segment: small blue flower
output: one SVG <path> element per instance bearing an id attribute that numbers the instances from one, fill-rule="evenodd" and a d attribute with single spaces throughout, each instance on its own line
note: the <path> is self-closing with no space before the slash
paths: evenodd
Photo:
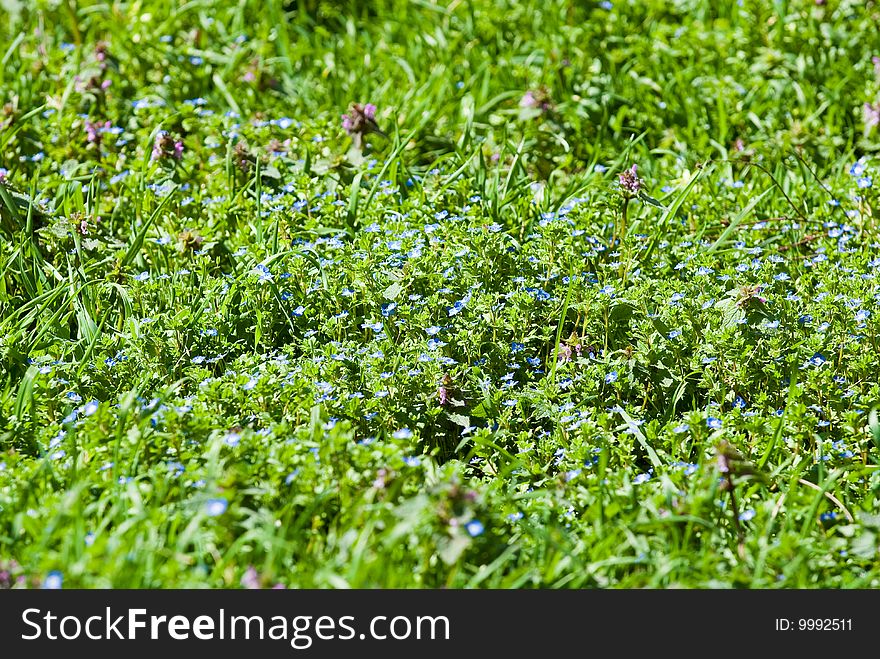
<path id="1" fill-rule="evenodd" d="M 137 281 L 145 281 L 149 279 L 150 279 L 150 273 L 146 271 L 140 273 L 133 276 L 133 278 Z"/>
<path id="2" fill-rule="evenodd" d="M 228 505 L 227 499 L 223 498 L 212 498 L 207 501 L 205 507 L 206 513 L 212 517 L 221 515 L 226 512 Z"/>
<path id="3" fill-rule="evenodd" d="M 733 404 L 734 407 L 740 409 L 744 409 L 747 407 L 747 403 L 741 396 L 737 396 Z"/>
<path id="4" fill-rule="evenodd" d="M 633 483 L 636 485 L 642 484 L 650 480 L 651 476 L 650 469 L 649 472 L 639 474 L 633 479 Z"/>
<path id="5" fill-rule="evenodd" d="M 689 431 L 690 427 L 688 423 L 682 423 L 674 428 L 673 431 L 674 433 L 679 434 L 684 433 Z"/>
<path id="6" fill-rule="evenodd" d="M 605 383 L 608 384 L 615 382 L 618 378 L 618 372 L 616 371 L 612 371 L 605 376 Z"/>
<path id="7" fill-rule="evenodd" d="M 825 357 L 820 353 L 815 353 L 808 361 L 812 364 L 816 366 L 820 366 L 827 361 Z"/>
<path id="8" fill-rule="evenodd" d="M 381 313 L 383 317 L 389 317 L 394 314 L 397 307 L 397 304 L 393 302 L 382 304 L 381 309 Z"/>
<path id="9" fill-rule="evenodd" d="M 253 272 L 258 275 L 259 279 L 259 283 L 269 282 L 272 281 L 273 277 L 268 267 L 262 264 L 259 264 L 254 267 Z"/>
<path id="10" fill-rule="evenodd" d="M 63 582 L 63 574 L 59 571 L 56 570 L 49 573 L 44 580 L 42 586 L 43 589 L 61 589 Z"/>
<path id="11" fill-rule="evenodd" d="M 872 181 L 871 177 L 864 176 L 857 179 L 857 184 L 859 188 L 868 188 L 872 187 Z"/>
<path id="12" fill-rule="evenodd" d="M 485 531 L 484 525 L 480 521 L 476 520 L 472 520 L 466 525 L 466 529 L 470 536 L 475 537 L 480 535 Z"/>
<path id="13" fill-rule="evenodd" d="M 739 520 L 746 522 L 751 520 L 755 517 L 756 513 L 754 509 L 749 509 L 742 512 L 739 516 Z"/>
<path id="14" fill-rule="evenodd" d="M 393 439 L 410 439 L 413 435 L 412 431 L 408 428 L 404 427 L 404 428 L 399 429 L 392 434 Z"/>
<path id="15" fill-rule="evenodd" d="M 99 402 L 95 400 L 92 400 L 85 405 L 83 409 L 84 416 L 90 416 L 98 410 L 99 406 Z"/>
<path id="16" fill-rule="evenodd" d="M 448 309 L 448 315 L 452 316 L 456 315 L 462 311 L 470 300 L 470 294 L 468 294 L 460 300 L 456 301 L 451 308 Z"/>
<path id="17" fill-rule="evenodd" d="M 721 420 L 715 417 L 707 417 L 707 426 L 711 429 L 720 429 L 723 425 Z"/>

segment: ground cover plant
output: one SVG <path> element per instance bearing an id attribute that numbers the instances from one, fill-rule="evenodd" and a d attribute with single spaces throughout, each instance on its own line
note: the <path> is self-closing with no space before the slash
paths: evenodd
<path id="1" fill-rule="evenodd" d="M 862 588 L 878 586 L 879 404 L 877 154 L 880 117 L 880 6 L 865 1 L 380 1 L 4 2 L 0 11 L 0 587 L 649 587 Z"/>

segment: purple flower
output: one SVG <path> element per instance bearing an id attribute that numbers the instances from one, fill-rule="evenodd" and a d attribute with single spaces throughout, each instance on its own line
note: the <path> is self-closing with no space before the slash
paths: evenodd
<path id="1" fill-rule="evenodd" d="M 251 564 L 247 569 L 241 578 L 240 582 L 243 587 L 247 589 L 261 589 L 261 581 L 257 571 Z"/>
<path id="2" fill-rule="evenodd" d="M 558 350 L 557 357 L 558 363 L 562 363 L 570 361 L 572 359 L 573 351 L 570 345 L 565 344 L 561 344 Z"/>
<path id="3" fill-rule="evenodd" d="M 545 112 L 552 109 L 553 107 L 548 88 L 542 86 L 535 90 L 529 90 L 523 95 L 518 105 L 524 109 L 536 109 Z"/>
<path id="4" fill-rule="evenodd" d="M 520 107 L 529 108 L 536 107 L 538 104 L 534 94 L 532 91 L 527 91 L 521 99 L 519 103 Z"/>
<path id="5" fill-rule="evenodd" d="M 637 165 L 633 164 L 631 168 L 618 175 L 621 188 L 629 195 L 636 195 L 640 190 L 643 184 L 643 182 L 637 174 Z"/>
<path id="6" fill-rule="evenodd" d="M 112 125 L 110 121 L 108 120 L 103 123 L 95 123 L 89 120 L 88 119 L 85 123 L 86 138 L 87 142 L 100 146 L 102 138 L 102 134 L 110 129 Z"/>
<path id="7" fill-rule="evenodd" d="M 347 113 L 342 115 L 342 127 L 350 137 L 351 136 L 356 148 L 361 149 L 363 146 L 363 140 L 364 136 L 370 133 L 385 135 L 379 128 L 375 120 L 376 106 L 370 103 L 364 105 L 357 103 L 352 103 Z"/>
<path id="8" fill-rule="evenodd" d="M 156 136 L 152 151 L 152 160 L 158 160 L 173 159 L 177 160 L 181 159 L 183 152 L 183 142 L 176 138 L 166 131 L 162 131 Z"/>
<path id="9" fill-rule="evenodd" d="M 871 128 L 880 124 L 880 101 L 872 104 L 866 102 L 863 106 L 863 116 L 866 127 Z"/>

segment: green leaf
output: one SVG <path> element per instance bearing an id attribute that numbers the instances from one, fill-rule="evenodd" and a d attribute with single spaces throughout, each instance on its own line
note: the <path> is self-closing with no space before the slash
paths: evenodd
<path id="1" fill-rule="evenodd" d="M 441 559 L 445 564 L 450 565 L 456 563 L 470 544 L 470 537 L 458 534 L 452 537 L 441 539 L 438 543 L 438 553 Z"/>
<path id="2" fill-rule="evenodd" d="M 737 324 L 745 318 L 745 313 L 737 304 L 736 299 L 729 297 L 720 300 L 715 304 L 715 308 L 721 312 L 722 316 L 722 320 L 721 325 L 722 329 L 727 329 Z"/>
<path id="3" fill-rule="evenodd" d="M 403 290 L 403 285 L 399 282 L 395 282 L 386 288 L 382 295 L 389 300 L 393 300 L 397 298 Z"/>
<path id="4" fill-rule="evenodd" d="M 662 210 L 667 210 L 665 206 L 661 202 L 654 198 L 644 193 L 639 193 L 639 199 L 646 203 Z"/>
<path id="5" fill-rule="evenodd" d="M 626 423 L 626 427 L 631 430 L 640 444 L 645 450 L 653 466 L 659 471 L 662 467 L 662 462 L 656 452 L 650 445 L 644 435 L 627 412 L 620 408 L 618 411 Z"/>
<path id="6" fill-rule="evenodd" d="M 859 558 L 869 560 L 874 558 L 877 552 L 878 543 L 876 534 L 870 531 L 866 531 L 853 540 L 850 545 L 850 552 Z"/>
<path id="7" fill-rule="evenodd" d="M 712 245 L 705 249 L 705 253 L 709 253 L 713 252 L 725 243 L 730 235 L 735 232 L 741 223 L 745 220 L 755 207 L 773 188 L 771 187 L 761 194 L 753 198 L 737 215 L 730 223 Z"/>
<path id="8" fill-rule="evenodd" d="M 871 433 L 871 437 L 876 447 L 880 450 L 880 420 L 878 420 L 878 412 L 876 407 L 871 410 L 869 414 L 869 428 Z"/>
<path id="9" fill-rule="evenodd" d="M 470 417 L 463 415 L 447 412 L 446 415 L 449 420 L 458 425 L 464 428 L 470 427 Z"/>

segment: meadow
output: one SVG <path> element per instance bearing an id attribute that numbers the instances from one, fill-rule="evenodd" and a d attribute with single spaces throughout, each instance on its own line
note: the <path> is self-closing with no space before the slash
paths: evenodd
<path id="1" fill-rule="evenodd" d="M 878 326 L 880 243 L 877 154 L 880 147 L 880 4 L 853 0 L 563 2 L 559 0 L 191 1 L 1 0 L 0 25 L 0 588 L 871 588 L 880 586 L 880 417 Z"/>

